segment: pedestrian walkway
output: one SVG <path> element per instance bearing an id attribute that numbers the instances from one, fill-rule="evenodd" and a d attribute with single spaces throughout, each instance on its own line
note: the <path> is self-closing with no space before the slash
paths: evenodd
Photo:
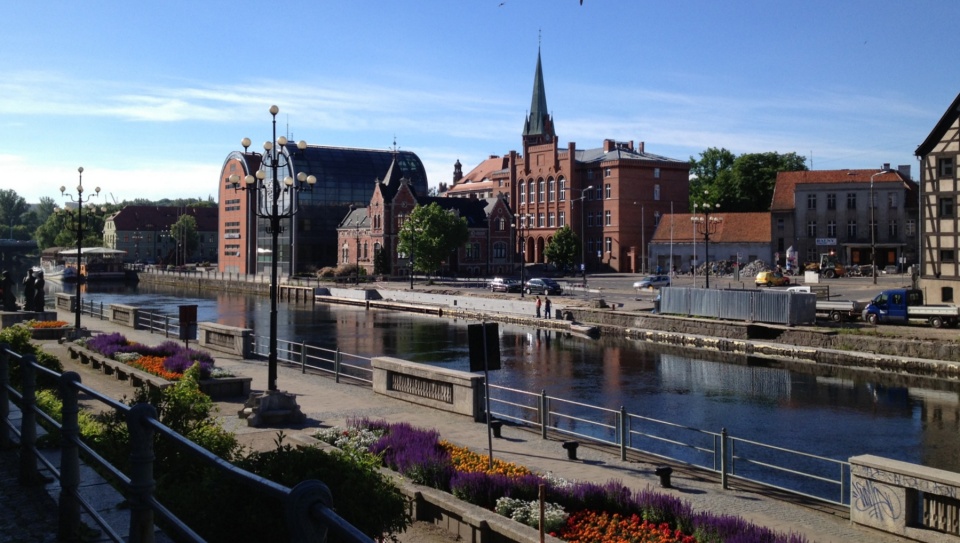
<path id="1" fill-rule="evenodd" d="M 345 425 L 349 418 L 362 417 L 409 423 L 418 427 L 436 429 L 444 440 L 482 452 L 487 452 L 488 439 L 485 425 L 474 422 L 471 418 L 440 411 L 375 394 L 368 386 L 335 381 L 325 376 L 300 373 L 299 368 L 280 365 L 277 382 L 280 390 L 294 394 L 308 421 L 303 426 L 266 429 L 249 427 L 237 416 L 244 399 L 218 403 L 221 420 L 226 428 L 236 433 L 241 442 L 257 450 L 273 449 L 281 431 L 284 436 L 284 443 L 306 441 L 320 428 Z M 731 485 L 731 489 L 725 490 L 709 476 L 683 469 L 675 469 L 672 478 L 673 488 L 658 490 L 691 502 L 694 509 L 741 516 L 752 522 L 778 531 L 802 533 L 812 543 L 868 543 L 901 541 L 897 537 L 852 524 L 849 520 L 811 508 L 778 500 L 771 496 Z M 560 440 L 540 439 L 539 433 L 512 426 L 503 426 L 502 438 L 493 440 L 493 457 L 520 464 L 540 473 L 550 473 L 566 479 L 604 483 L 612 479 L 620 480 L 635 491 L 659 486 L 659 479 L 654 472 L 656 464 L 620 460 L 618 455 L 594 448 L 580 447 L 576 460 L 569 460 Z M 132 395 L 128 385 L 81 365 L 67 356 L 66 346 L 53 342 L 42 342 L 44 349 L 60 357 L 66 370 L 78 372 L 85 384 L 117 398 Z M 267 364 L 258 360 L 245 360 L 215 353 L 216 365 L 239 376 L 251 377 L 253 390 L 263 390 L 267 383 Z M 83 323 L 95 333 L 121 332 L 130 339 L 147 344 L 159 343 L 163 339 L 159 336 L 90 319 Z M 40 534 L 33 538 L 18 539 L 0 535 L 0 543 L 27 541 L 51 541 Z M 6 526 L 8 521 L 6 509 L 0 509 L 0 526 Z M 2 494 L 3 502 L 20 501 L 18 497 Z M 36 503 L 37 516 L 51 505 Z M 2 478 L 11 461 L 4 455 Z"/>

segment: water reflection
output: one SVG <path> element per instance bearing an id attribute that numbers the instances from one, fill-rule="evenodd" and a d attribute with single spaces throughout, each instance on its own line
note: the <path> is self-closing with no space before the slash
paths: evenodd
<path id="1" fill-rule="evenodd" d="M 500 324 L 501 371 L 491 373 L 491 383 L 564 398 L 617 410 L 623 405 L 631 413 L 715 432 L 725 428 L 733 435 L 843 460 L 858 454 L 873 454 L 960 472 L 960 386 L 958 382 L 875 373 L 809 364 L 719 355 L 656 346 L 620 338 L 590 340 L 557 332 Z M 364 356 L 384 355 L 468 371 L 466 322 L 347 306 L 295 305 L 279 303 L 278 337 Z M 101 304 L 124 303 L 173 314 L 179 304 L 197 304 L 199 320 L 254 328 L 256 336 L 266 336 L 269 319 L 269 299 L 262 297 L 168 289 L 91 284 L 84 298 Z"/>

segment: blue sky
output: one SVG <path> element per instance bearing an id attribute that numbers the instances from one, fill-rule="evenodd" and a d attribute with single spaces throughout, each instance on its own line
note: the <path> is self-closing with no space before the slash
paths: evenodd
<path id="1" fill-rule="evenodd" d="M 248 135 L 256 148 L 271 136 L 269 105 L 279 105 L 278 131 L 312 144 L 387 149 L 395 143 L 423 159 L 432 186 L 449 181 L 458 158 L 467 172 L 488 155 L 520 150 L 520 135 L 530 103 L 537 50 L 541 47 L 547 97 L 562 147 L 573 140 L 579 148 L 598 148 L 604 139 L 645 141 L 646 151 L 685 160 L 712 146 L 739 153 L 772 151 L 805 155 L 815 169 L 867 168 L 908 163 L 919 176 L 914 152 L 959 92 L 960 1 L 683 1 L 577 0 L 472 0 L 260 2 L 7 2 L 0 42 L 0 188 L 13 188 L 31 203 L 46 195 L 61 201 L 59 186 L 76 187 L 77 167 L 84 166 L 84 187 L 101 186 L 106 199 L 215 197 L 222 160 Z"/>

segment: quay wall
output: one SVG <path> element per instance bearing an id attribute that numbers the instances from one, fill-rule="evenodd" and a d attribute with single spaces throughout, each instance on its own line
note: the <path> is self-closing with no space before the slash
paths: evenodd
<path id="1" fill-rule="evenodd" d="M 601 333 L 685 348 L 705 349 L 750 356 L 762 356 L 814 363 L 863 368 L 926 376 L 960 378 L 960 342 L 921 341 L 842 332 L 834 328 L 799 327 L 680 317 L 603 308 L 567 306 L 564 297 L 555 297 L 554 311 L 573 321 L 598 327 Z M 368 287 L 356 292 L 357 301 L 377 299 L 376 308 L 390 308 L 394 302 L 397 310 L 408 310 L 411 303 L 442 309 L 439 314 L 454 318 L 467 316 L 525 325 L 554 327 L 560 323 L 533 318 L 534 305 L 531 299 L 497 299 L 478 296 L 452 295 L 393 289 L 372 289 Z M 141 283 L 269 296 L 269 283 L 219 279 L 189 274 L 169 275 L 147 273 L 139 275 Z M 331 296 L 317 296 L 317 301 L 333 303 L 348 299 L 350 288 L 333 288 L 322 292 L 329 292 Z"/>

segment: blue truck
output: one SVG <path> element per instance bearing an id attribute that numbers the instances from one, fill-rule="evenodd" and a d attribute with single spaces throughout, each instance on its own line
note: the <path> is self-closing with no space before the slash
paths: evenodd
<path id="1" fill-rule="evenodd" d="M 960 307 L 953 305 L 924 305 L 923 291 L 916 289 L 891 289 L 883 291 L 872 300 L 863 311 L 863 320 L 871 324 L 890 323 L 906 324 L 912 321 L 923 321 L 935 328 L 948 327 L 956 327 L 960 321 Z"/>

